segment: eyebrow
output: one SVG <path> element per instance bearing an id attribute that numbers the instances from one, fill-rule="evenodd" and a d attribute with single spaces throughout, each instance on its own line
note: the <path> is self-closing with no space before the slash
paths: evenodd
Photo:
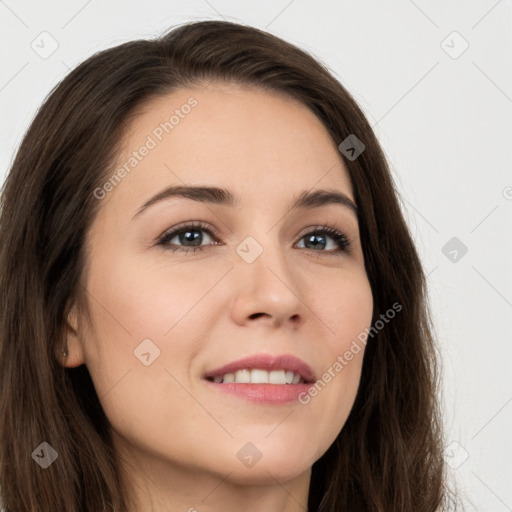
<path id="1" fill-rule="evenodd" d="M 207 186 L 170 186 L 161 191 L 146 202 L 141 206 L 132 219 L 132 220 L 148 208 L 156 203 L 176 197 L 186 198 L 199 202 L 227 206 L 233 208 L 240 204 L 240 198 L 227 189 L 223 188 Z M 331 189 L 317 189 L 313 190 L 305 190 L 296 196 L 292 201 L 289 210 L 301 209 L 305 208 L 310 209 L 322 207 L 327 205 L 336 204 L 344 206 L 348 208 L 358 217 L 358 207 L 347 195 L 342 192 Z"/>

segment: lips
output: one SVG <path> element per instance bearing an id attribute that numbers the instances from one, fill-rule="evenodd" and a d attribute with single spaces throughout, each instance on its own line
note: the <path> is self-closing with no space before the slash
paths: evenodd
<path id="1" fill-rule="evenodd" d="M 301 359 L 289 354 L 279 355 L 257 354 L 234 361 L 216 369 L 206 372 L 202 378 L 209 379 L 231 373 L 246 369 L 260 369 L 268 371 L 279 370 L 290 371 L 299 374 L 306 383 L 311 383 L 316 381 L 316 377 L 311 367 Z"/>

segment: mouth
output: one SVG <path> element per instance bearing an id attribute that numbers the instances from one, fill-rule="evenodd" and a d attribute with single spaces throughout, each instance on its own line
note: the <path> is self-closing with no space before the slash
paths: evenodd
<path id="1" fill-rule="evenodd" d="M 310 384 L 316 381 L 314 373 L 309 365 L 297 357 L 287 354 L 278 356 L 274 356 L 266 354 L 257 354 L 233 362 L 216 369 L 206 372 L 203 378 L 211 382 L 219 384 L 257 384 L 255 385 L 267 384 L 287 386 L 302 384 Z"/>
<path id="2" fill-rule="evenodd" d="M 254 384 L 266 384 L 287 385 L 302 384 L 307 382 L 301 377 L 301 375 L 292 371 L 278 370 L 269 371 L 255 368 L 256 369 L 245 369 L 239 370 L 233 373 L 228 373 L 205 378 L 209 381 L 222 384 L 227 383 Z"/>

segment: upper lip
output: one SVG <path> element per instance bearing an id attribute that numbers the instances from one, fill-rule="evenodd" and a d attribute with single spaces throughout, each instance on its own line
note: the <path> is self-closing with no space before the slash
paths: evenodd
<path id="1" fill-rule="evenodd" d="M 205 373 L 204 378 L 207 378 L 224 375 L 228 373 L 234 373 L 239 370 L 248 369 L 261 369 L 269 371 L 276 370 L 292 371 L 299 374 L 307 383 L 316 381 L 315 375 L 311 367 L 306 363 L 300 359 L 290 354 L 277 355 L 261 354 L 256 354 L 232 362 L 220 367 Z"/>

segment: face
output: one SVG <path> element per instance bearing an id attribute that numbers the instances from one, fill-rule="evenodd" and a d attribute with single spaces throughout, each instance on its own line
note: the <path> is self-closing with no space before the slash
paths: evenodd
<path id="1" fill-rule="evenodd" d="M 334 441 L 348 417 L 359 385 L 364 349 L 354 350 L 354 339 L 371 324 L 373 301 L 362 252 L 357 215 L 347 204 L 354 199 L 351 183 L 335 143 L 315 115 L 297 101 L 257 89 L 219 83 L 206 89 L 183 89 L 145 104 L 134 116 L 116 163 L 117 177 L 95 192 L 101 207 L 88 235 L 87 271 L 83 276 L 93 325 L 86 330 L 77 328 L 75 309 L 68 321 L 78 332 L 69 336 L 67 366 L 86 364 L 111 427 L 116 446 L 141 467 L 207 473 L 239 482 L 267 482 L 273 478 L 287 480 L 308 471 Z M 260 358 L 240 363 L 234 379 L 253 378 L 253 384 L 220 382 L 205 378 L 217 369 L 252 355 Z M 206 192 L 154 198 L 169 187 L 226 188 L 225 195 Z M 321 190 L 337 193 L 341 200 L 308 201 L 291 208 L 301 194 Z M 288 376 L 283 370 L 325 383 L 311 394 L 305 393 L 313 384 L 277 384 Z"/>

